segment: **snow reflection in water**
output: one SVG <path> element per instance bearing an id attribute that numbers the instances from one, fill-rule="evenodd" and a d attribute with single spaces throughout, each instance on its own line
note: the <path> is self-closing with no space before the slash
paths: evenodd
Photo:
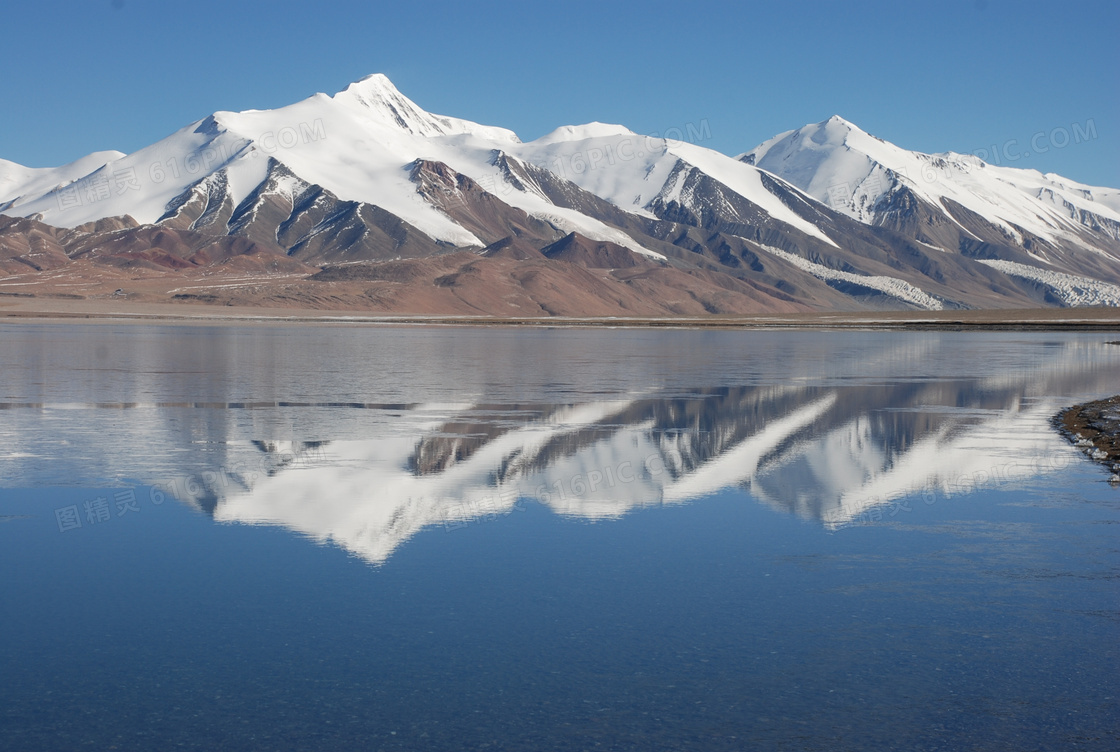
<path id="1" fill-rule="evenodd" d="M 718 372 L 702 389 L 679 384 L 571 399 L 546 383 L 533 386 L 535 401 L 507 402 L 486 400 L 490 384 L 477 384 L 475 400 L 457 401 L 462 392 L 428 390 L 424 402 L 315 399 L 81 402 L 15 401 L 0 404 L 11 449 L 3 464 L 6 485 L 48 484 L 59 479 L 152 485 L 224 522 L 280 525 L 319 541 L 333 543 L 373 563 L 381 563 L 418 531 L 435 524 L 452 528 L 541 503 L 560 515 L 592 519 L 617 518 L 638 507 L 687 502 L 736 487 L 767 505 L 832 528 L 892 517 L 939 498 L 984 486 L 1013 484 L 1066 467 L 1076 453 L 1049 428 L 1049 416 L 1071 400 L 1060 395 L 1099 393 L 1111 388 L 1117 357 L 1097 342 L 1036 343 L 1048 357 L 1023 363 L 995 347 L 987 363 L 970 362 L 976 342 L 947 346 L 943 337 L 913 334 L 909 341 L 866 334 L 843 335 L 861 346 L 858 363 L 841 347 L 823 372 L 814 373 L 801 357 L 741 381 Z M 924 376 L 930 362 L 950 371 L 953 358 L 978 373 L 965 379 Z M 809 332 L 813 349 L 837 347 Z"/>

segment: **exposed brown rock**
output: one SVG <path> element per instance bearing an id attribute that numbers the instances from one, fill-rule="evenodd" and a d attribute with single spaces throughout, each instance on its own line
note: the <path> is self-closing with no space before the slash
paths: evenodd
<path id="1" fill-rule="evenodd" d="M 1086 453 L 1089 458 L 1105 466 L 1111 473 L 1111 482 L 1120 483 L 1120 395 L 1072 406 L 1058 414 L 1055 421 L 1058 428 L 1074 445 Z"/>
<path id="2" fill-rule="evenodd" d="M 13 218 L 0 215 L 0 276 L 26 273 L 30 271 L 48 271 L 63 267 L 69 263 L 69 259 L 63 246 L 61 238 L 65 232 L 33 219 Z"/>
<path id="3" fill-rule="evenodd" d="M 470 177 L 457 172 L 444 163 L 428 160 L 417 160 L 412 163 L 410 178 L 417 186 L 418 192 L 452 219 L 484 242 L 490 244 L 510 236 L 528 241 L 547 243 L 562 237 L 562 233 L 550 224 L 504 202 L 501 198 L 486 190 Z"/>
<path id="4" fill-rule="evenodd" d="M 491 244 L 481 251 L 480 255 L 488 257 L 500 257 L 518 260 L 542 260 L 544 256 L 539 249 L 521 239 L 509 236 Z"/>
<path id="5" fill-rule="evenodd" d="M 620 245 L 603 241 L 594 241 L 574 232 L 540 250 L 548 259 L 566 261 L 590 268 L 616 269 L 654 266 L 657 262 Z"/>

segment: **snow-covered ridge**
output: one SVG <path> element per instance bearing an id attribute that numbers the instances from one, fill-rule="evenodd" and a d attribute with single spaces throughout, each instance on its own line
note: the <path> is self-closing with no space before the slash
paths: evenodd
<path id="1" fill-rule="evenodd" d="M 905 280 L 887 276 L 866 276 L 835 270 L 773 247 L 759 244 L 760 248 L 824 281 L 842 281 L 856 284 L 873 289 L 926 310 L 943 310 L 943 303 Z"/>
<path id="2" fill-rule="evenodd" d="M 1019 242 L 1023 242 L 1022 230 L 1054 243 L 1076 240 L 1088 227 L 1082 220 L 1083 211 L 1114 222 L 1120 221 L 1120 190 L 1084 185 L 1053 174 L 1045 175 L 1037 171 L 989 165 L 975 155 L 953 153 L 929 154 L 903 149 L 867 133 L 842 118 L 836 117 L 776 136 L 737 158 L 780 176 L 833 208 L 863 222 L 873 224 L 878 216 L 878 203 L 898 186 L 904 186 L 933 206 L 947 208 L 947 200 L 975 213 Z"/>
<path id="3" fill-rule="evenodd" d="M 637 136 L 634 132 L 622 125 L 602 123 L 596 121 L 581 125 L 562 126 L 539 138 L 533 142 L 539 145 L 550 144 L 560 142 L 568 142 L 599 138 L 607 138 L 619 136 Z"/>
<path id="4" fill-rule="evenodd" d="M 0 159 L 0 209 L 24 196 L 35 196 L 70 184 L 125 156 L 121 151 L 100 151 L 92 153 L 61 167 L 53 168 L 31 168 L 6 160 Z"/>
<path id="5" fill-rule="evenodd" d="M 1088 306 L 1101 306 L 1120 307 L 1120 286 L 1089 278 L 1072 275 L 1005 260 L 977 259 L 982 263 L 1010 275 L 1027 279 L 1050 287 L 1054 293 L 1065 305 L 1073 307 Z"/>
<path id="6" fill-rule="evenodd" d="M 655 216 L 650 207 L 656 202 L 678 201 L 693 209 L 697 208 L 690 195 L 682 192 L 689 169 L 693 168 L 765 211 L 772 218 L 831 245 L 837 244 L 817 227 L 794 212 L 776 195 L 767 189 L 760 170 L 697 144 L 635 134 L 619 126 L 592 125 L 562 128 L 512 151 L 523 160 L 550 171 L 624 210 L 648 217 Z"/>

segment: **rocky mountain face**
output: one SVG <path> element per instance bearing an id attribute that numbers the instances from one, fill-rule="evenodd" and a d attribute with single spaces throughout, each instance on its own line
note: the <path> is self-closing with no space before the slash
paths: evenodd
<path id="1" fill-rule="evenodd" d="M 691 143 L 646 137 L 612 124 L 570 125 L 526 144 L 507 130 L 427 113 L 376 74 L 331 97 L 321 94 L 278 110 L 216 113 L 134 153 L 100 152 L 58 169 L 31 169 L 0 160 L 0 290 L 51 274 L 111 269 L 122 289 L 128 289 L 129 273 L 213 280 L 180 300 L 261 304 L 269 297 L 243 298 L 217 280 L 228 275 L 277 276 L 286 288 L 270 302 L 408 313 L 483 313 L 491 315 L 663 315 L 780 311 L 1037 307 L 1055 305 L 1120 305 L 1120 191 L 1083 186 L 1056 176 L 992 166 L 965 155 L 920 155 L 877 140 L 839 117 L 776 137 L 735 159 Z"/>

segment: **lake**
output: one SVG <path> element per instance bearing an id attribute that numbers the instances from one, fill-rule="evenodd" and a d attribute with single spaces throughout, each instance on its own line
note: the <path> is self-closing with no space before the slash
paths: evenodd
<path id="1" fill-rule="evenodd" d="M 56 324 L 0 324 L 0 748 L 14 750 L 746 750 L 1114 750 L 1120 742 L 1119 490 L 1049 425 L 1060 407 L 1120 392 L 1120 348 L 1100 333 L 688 330 L 399 326 Z"/>

